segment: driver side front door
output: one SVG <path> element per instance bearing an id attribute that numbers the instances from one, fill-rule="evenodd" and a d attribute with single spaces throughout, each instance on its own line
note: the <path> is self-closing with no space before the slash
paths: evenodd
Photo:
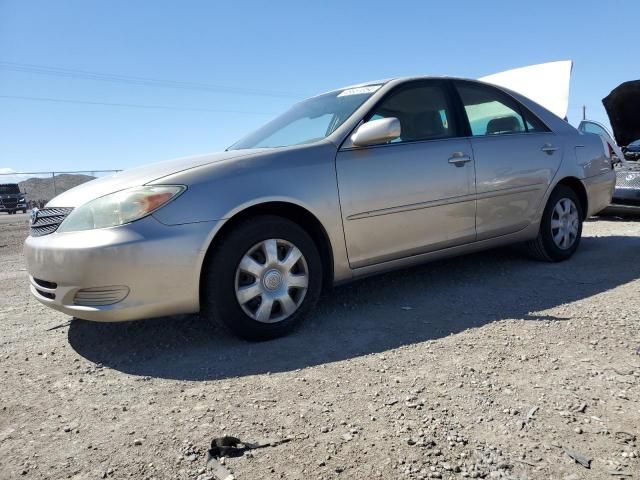
<path id="1" fill-rule="evenodd" d="M 400 137 L 392 142 L 364 147 L 343 146 L 336 156 L 336 165 L 345 237 L 349 259 L 353 269 L 475 241 L 475 174 L 472 148 L 468 139 L 459 137 L 447 82 L 443 80 L 428 80 L 401 86 L 387 95 L 365 119 L 395 117 L 399 119 L 402 132 Z"/>

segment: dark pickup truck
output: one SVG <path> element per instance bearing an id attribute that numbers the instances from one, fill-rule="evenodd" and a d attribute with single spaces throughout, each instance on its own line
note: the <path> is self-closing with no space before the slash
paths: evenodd
<path id="1" fill-rule="evenodd" d="M 27 205 L 24 193 L 21 192 L 18 184 L 0 184 L 0 212 L 6 212 L 10 214 L 14 214 L 20 210 L 25 214 L 27 210 Z"/>

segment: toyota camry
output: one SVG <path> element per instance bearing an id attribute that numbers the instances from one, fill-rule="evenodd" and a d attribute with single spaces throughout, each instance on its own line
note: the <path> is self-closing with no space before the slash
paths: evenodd
<path id="1" fill-rule="evenodd" d="M 584 219 L 609 205 L 616 180 L 609 151 L 599 136 L 580 132 L 540 105 L 515 92 L 478 81 L 443 77 L 418 77 L 372 82 L 328 92 L 301 102 L 223 152 L 143 166 L 83 184 L 54 198 L 41 210 L 32 212 L 31 230 L 24 247 L 32 294 L 42 303 L 76 318 L 98 321 L 121 321 L 197 312 L 247 339 L 273 338 L 291 330 L 313 308 L 323 288 L 371 274 L 506 244 L 521 243 L 539 260 L 554 262 L 569 259 L 579 246 Z"/>

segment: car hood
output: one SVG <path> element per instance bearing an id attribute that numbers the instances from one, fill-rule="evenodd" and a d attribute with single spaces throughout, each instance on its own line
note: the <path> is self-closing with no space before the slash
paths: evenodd
<path id="1" fill-rule="evenodd" d="M 640 138 L 640 79 L 623 83 L 611 91 L 609 95 L 602 100 L 604 106 L 610 121 L 616 141 L 621 146 L 625 146 Z"/>
<path id="2" fill-rule="evenodd" d="M 79 185 L 57 196 L 48 203 L 46 207 L 76 207 L 96 198 L 125 189 L 151 183 L 157 183 L 163 178 L 177 173 L 217 162 L 229 161 L 240 158 L 258 154 L 265 149 L 239 150 L 175 159 L 141 166 L 126 170 L 106 177 L 102 177 Z"/>

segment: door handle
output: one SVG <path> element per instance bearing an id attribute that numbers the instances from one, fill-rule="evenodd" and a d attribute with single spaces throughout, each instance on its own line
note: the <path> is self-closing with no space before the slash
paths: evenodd
<path id="1" fill-rule="evenodd" d="M 554 152 L 558 150 L 558 148 L 553 146 L 552 144 L 546 144 L 541 147 L 541 151 L 542 151 L 550 155 L 554 153 Z"/>
<path id="2" fill-rule="evenodd" d="M 469 162 L 471 162 L 471 156 L 467 155 L 462 152 L 456 152 L 452 154 L 452 156 L 448 159 L 448 163 L 456 166 L 457 167 L 461 167 L 465 164 Z"/>

